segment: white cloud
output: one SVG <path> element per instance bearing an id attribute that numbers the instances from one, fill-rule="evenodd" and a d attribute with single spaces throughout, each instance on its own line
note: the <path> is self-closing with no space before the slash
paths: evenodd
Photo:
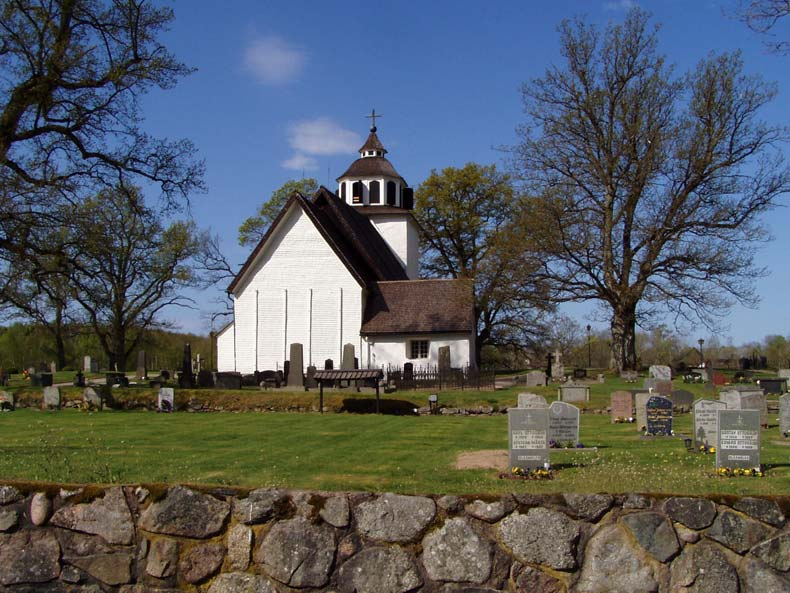
<path id="1" fill-rule="evenodd" d="M 281 164 L 284 168 L 298 171 L 313 170 L 319 169 L 316 159 L 300 153 L 297 153 L 287 160 L 282 162 Z"/>
<path id="2" fill-rule="evenodd" d="M 604 9 L 611 11 L 628 10 L 637 6 L 637 3 L 633 0 L 618 0 L 614 1 L 604 2 Z"/>
<path id="3" fill-rule="evenodd" d="M 345 129 L 326 117 L 322 117 L 312 120 L 304 120 L 288 127 L 289 145 L 299 153 L 318 155 L 330 155 L 354 153 L 362 143 L 361 138 L 355 133 Z"/>
<path id="4" fill-rule="evenodd" d="M 252 74 L 258 81 L 264 84 L 275 85 L 287 84 L 298 79 L 304 67 L 307 55 L 302 48 L 291 45 L 281 38 L 276 36 L 255 38 L 246 49 L 244 55 L 244 63 L 246 70 Z"/>

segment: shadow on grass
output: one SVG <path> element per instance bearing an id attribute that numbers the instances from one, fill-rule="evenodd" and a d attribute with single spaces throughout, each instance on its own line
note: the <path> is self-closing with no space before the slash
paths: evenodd
<path id="1" fill-rule="evenodd" d="M 418 406 L 412 402 L 406 400 L 386 399 L 380 399 L 380 413 L 388 415 L 410 415 L 414 416 L 418 415 L 416 410 Z M 375 413 L 376 407 L 376 402 L 375 398 L 349 398 L 343 400 L 343 404 L 340 411 L 344 412 L 362 414 L 371 414 Z"/>

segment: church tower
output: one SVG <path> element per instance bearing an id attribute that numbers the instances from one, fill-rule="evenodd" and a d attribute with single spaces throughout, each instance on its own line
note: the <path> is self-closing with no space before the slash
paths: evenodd
<path id="1" fill-rule="evenodd" d="M 338 179 L 338 196 L 368 218 L 398 258 L 410 279 L 418 279 L 419 241 L 419 226 L 410 211 L 414 208 L 414 192 L 386 157 L 387 151 L 377 136 L 376 118 L 383 117 L 374 111 L 368 116 L 372 121 L 368 138 L 359 150 L 359 156 Z"/>

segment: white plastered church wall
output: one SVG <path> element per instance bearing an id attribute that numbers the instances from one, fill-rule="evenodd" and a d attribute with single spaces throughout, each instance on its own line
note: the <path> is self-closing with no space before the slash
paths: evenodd
<path id="1" fill-rule="evenodd" d="M 234 346 L 235 324 L 232 322 L 219 331 L 216 336 L 217 358 L 217 368 L 221 371 L 233 371 L 235 367 L 234 354 Z"/>
<path id="2" fill-rule="evenodd" d="M 419 273 L 419 232 L 416 225 L 409 220 L 409 214 L 380 215 L 370 216 L 371 222 L 401 263 L 404 268 L 409 279 L 418 279 Z"/>
<path id="3" fill-rule="evenodd" d="M 283 362 L 290 357 L 290 343 L 302 343 L 305 367 L 311 363 L 322 369 L 326 359 L 332 359 L 339 369 L 343 344 L 351 342 L 359 351 L 363 290 L 299 205 L 294 202 L 254 261 L 243 283 L 235 290 L 236 368 L 220 368 L 244 373 L 282 368 Z M 222 356 L 226 365 L 228 357 Z"/>
<path id="4" fill-rule="evenodd" d="M 366 343 L 369 354 L 371 367 L 387 369 L 388 365 L 395 367 L 400 367 L 406 362 L 412 362 L 416 367 L 423 366 L 438 366 L 438 351 L 440 347 L 449 346 L 452 368 L 465 367 L 470 364 L 473 343 L 469 336 L 461 334 L 395 334 L 383 336 L 366 336 Z M 428 358 L 410 358 L 410 344 L 411 340 L 425 340 L 429 341 Z"/>

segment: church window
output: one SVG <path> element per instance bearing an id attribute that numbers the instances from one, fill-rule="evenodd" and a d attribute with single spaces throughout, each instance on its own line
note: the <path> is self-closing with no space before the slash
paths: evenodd
<path id="1" fill-rule="evenodd" d="M 410 348 L 410 354 L 409 358 L 412 359 L 428 358 L 429 346 L 429 340 L 412 340 L 409 342 Z"/>
<path id="2" fill-rule="evenodd" d="M 357 181 L 352 183 L 352 202 L 356 204 L 362 203 L 363 199 L 363 185 L 361 181 Z"/>
<path id="3" fill-rule="evenodd" d="M 340 188 L 340 196 L 343 201 L 346 201 L 346 182 L 342 182 Z"/>
<path id="4" fill-rule="evenodd" d="M 388 181 L 387 184 L 386 197 L 388 205 L 396 205 L 396 184 L 392 181 Z"/>
<path id="5" fill-rule="evenodd" d="M 376 204 L 380 203 L 380 182 L 375 180 L 370 182 L 369 187 L 369 200 L 370 204 Z"/>

